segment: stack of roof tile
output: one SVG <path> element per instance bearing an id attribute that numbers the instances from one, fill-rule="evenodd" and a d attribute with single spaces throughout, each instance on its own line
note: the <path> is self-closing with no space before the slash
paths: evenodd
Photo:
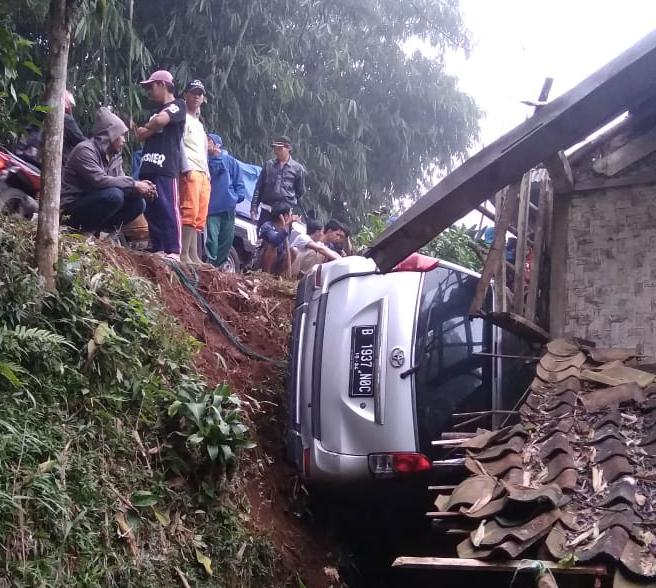
<path id="1" fill-rule="evenodd" d="M 545 558 L 546 552 L 555 560 L 582 561 L 615 560 L 636 575 L 656 578 L 656 395 L 655 374 L 629 366 L 636 352 L 630 350 L 583 349 L 563 339 L 547 344 L 548 350 L 537 365 L 537 375 L 520 410 L 520 424 L 496 431 L 483 433 L 465 442 L 466 466 L 472 475 L 456 487 L 448 500 L 441 498 L 443 507 L 472 519 L 472 533 L 458 547 L 459 556 L 470 558 L 516 558 L 526 554 L 532 546 L 541 547 L 540 554 Z"/>

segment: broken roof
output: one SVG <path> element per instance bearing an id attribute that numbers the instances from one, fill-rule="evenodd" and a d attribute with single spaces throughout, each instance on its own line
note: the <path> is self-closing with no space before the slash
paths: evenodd
<path id="1" fill-rule="evenodd" d="M 518 180 L 525 171 L 543 162 L 558 152 L 582 140 L 620 114 L 646 99 L 656 91 L 656 30 L 568 92 L 539 109 L 535 115 L 466 161 L 422 197 L 379 237 L 372 244 L 367 253 L 382 271 L 389 271 L 399 262 L 477 206 L 493 193 Z"/>
<path id="2" fill-rule="evenodd" d="M 536 377 L 520 412 L 521 422 L 517 425 L 469 439 L 462 446 L 468 454 L 464 464 L 473 474 L 454 489 L 446 507 L 472 521 L 472 533 L 458 547 L 459 557 L 485 559 L 521 557 L 534 545 L 542 545 L 555 561 L 584 562 L 603 560 L 619 562 L 633 574 L 656 579 L 656 388 L 653 374 L 620 363 L 618 356 L 630 363 L 631 351 L 585 350 L 561 340 L 549 343 L 547 352 L 540 362 L 544 378 Z M 612 373 L 619 383 L 608 386 L 589 374 Z M 566 379 L 555 379 L 553 374 L 568 373 Z M 592 358 L 613 360 L 599 365 Z M 581 361 L 581 351 L 585 351 L 585 363 Z"/>

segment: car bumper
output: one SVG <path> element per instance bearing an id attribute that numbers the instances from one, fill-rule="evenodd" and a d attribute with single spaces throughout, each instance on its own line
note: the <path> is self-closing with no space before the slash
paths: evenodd
<path id="1" fill-rule="evenodd" d="M 318 440 L 313 439 L 312 445 L 309 449 L 310 456 L 309 471 L 304 472 L 305 479 L 312 483 L 333 484 L 350 484 L 372 480 L 368 465 L 368 456 L 346 455 L 327 451 Z"/>

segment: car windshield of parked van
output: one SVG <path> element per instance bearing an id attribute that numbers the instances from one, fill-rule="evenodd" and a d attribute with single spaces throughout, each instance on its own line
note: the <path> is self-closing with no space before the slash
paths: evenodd
<path id="1" fill-rule="evenodd" d="M 470 319 L 468 313 L 478 279 L 462 272 L 443 267 L 439 267 L 426 274 L 422 290 L 417 325 L 415 356 L 416 371 L 415 382 L 416 415 L 421 447 L 430 446 L 430 440 L 440 439 L 440 433 L 450 426 L 452 413 L 490 409 L 491 399 L 489 390 L 485 391 L 482 383 L 490 381 L 485 377 L 490 361 L 474 353 L 483 351 L 485 333 L 489 331 L 481 318 Z"/>

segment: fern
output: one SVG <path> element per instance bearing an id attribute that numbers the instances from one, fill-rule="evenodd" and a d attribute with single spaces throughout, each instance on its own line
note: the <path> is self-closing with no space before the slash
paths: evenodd
<path id="1" fill-rule="evenodd" d="M 22 374 L 26 373 L 24 369 L 20 366 L 12 362 L 0 361 L 0 376 L 9 382 L 13 386 L 16 388 L 21 388 L 23 384 L 22 380 L 18 376 L 19 373 Z"/>
<path id="2" fill-rule="evenodd" d="M 2 328 L 2 337 L 8 336 L 16 339 L 20 341 L 28 341 L 45 345 L 65 345 L 70 347 L 74 347 L 65 337 L 44 329 L 34 328 L 27 328 L 21 324 L 13 329 L 8 329 L 6 326 Z"/>

